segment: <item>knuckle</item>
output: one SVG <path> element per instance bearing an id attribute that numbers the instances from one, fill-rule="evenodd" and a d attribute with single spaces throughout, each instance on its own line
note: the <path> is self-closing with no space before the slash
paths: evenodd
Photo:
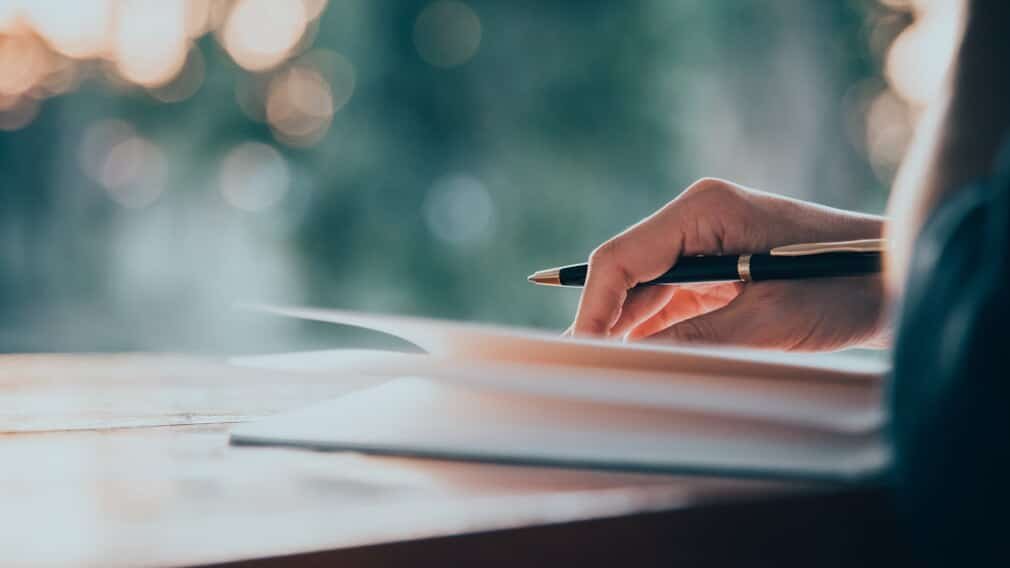
<path id="1" fill-rule="evenodd" d="M 724 180 L 708 177 L 704 177 L 699 179 L 693 183 L 684 191 L 683 195 L 687 197 L 697 198 L 702 197 L 706 199 L 723 199 L 735 195 L 737 190 L 736 186 Z"/>
<path id="2" fill-rule="evenodd" d="M 586 316 L 583 322 L 582 329 L 591 333 L 601 333 L 605 331 L 609 328 L 611 323 L 607 318 L 596 315 Z"/>
<path id="3" fill-rule="evenodd" d="M 628 267 L 628 255 L 633 253 L 632 247 L 626 242 L 626 235 L 621 235 L 606 242 L 592 252 L 589 259 L 589 266 L 590 272 L 597 271 L 603 271 L 616 276 L 622 283 L 624 290 L 631 288 L 638 282 Z"/>
<path id="4" fill-rule="evenodd" d="M 602 265 L 611 265 L 616 263 L 617 257 L 618 242 L 617 239 L 611 239 L 593 250 L 589 257 L 589 263 L 591 266 Z"/>

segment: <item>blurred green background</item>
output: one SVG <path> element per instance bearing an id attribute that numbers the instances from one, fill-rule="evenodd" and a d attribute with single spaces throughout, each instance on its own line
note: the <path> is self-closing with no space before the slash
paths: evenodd
<path id="1" fill-rule="evenodd" d="M 0 38 L 0 74 L 49 64 L 29 90 L 0 82 L 0 351 L 129 350 L 249 351 L 328 346 L 341 339 L 336 330 L 236 312 L 236 302 L 274 302 L 411 314 L 562 329 L 573 314 L 578 292 L 533 287 L 524 278 L 535 269 L 583 260 L 598 243 L 661 206 L 699 176 L 711 176 L 840 207 L 881 212 L 903 141 L 902 125 L 867 126 L 868 108 L 891 104 L 891 119 L 903 112 L 882 78 L 882 50 L 907 18 L 873 2 L 651 0 L 627 3 L 592 0 L 307 1 L 297 14 L 274 13 L 284 2 L 186 3 L 186 10 L 206 10 L 199 27 L 188 27 L 184 63 L 168 79 L 148 73 L 144 58 L 127 64 L 129 41 L 156 42 L 163 19 L 139 18 L 131 36 L 105 28 L 119 43 L 118 55 L 81 55 L 46 36 L 43 16 L 12 16 Z M 296 42 L 258 36 L 295 16 Z M 286 48 L 280 61 L 263 63 L 268 52 L 241 55 L 242 43 Z M 47 56 L 26 62 L 17 59 L 42 45 Z"/>

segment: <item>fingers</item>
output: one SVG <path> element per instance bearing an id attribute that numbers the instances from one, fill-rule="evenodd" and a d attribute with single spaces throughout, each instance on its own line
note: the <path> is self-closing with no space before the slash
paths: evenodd
<path id="1" fill-rule="evenodd" d="M 721 180 L 701 179 L 654 214 L 599 247 L 590 257 L 589 269 L 574 326 L 574 335 L 612 335 L 623 330 L 640 315 L 638 301 L 627 304 L 629 290 L 639 283 L 656 278 L 669 269 L 682 254 L 724 254 L 728 243 L 726 227 L 733 227 L 739 234 L 741 224 L 733 220 L 738 217 L 748 219 L 739 205 L 744 201 L 742 188 Z M 635 312 L 622 319 L 622 310 L 634 308 Z M 754 248 L 737 242 L 732 248 Z"/>
<path id="2" fill-rule="evenodd" d="M 836 278 L 810 280 L 758 282 L 745 285 L 737 296 L 723 307 L 686 319 L 651 335 L 646 339 L 685 344 L 719 344 L 792 351 L 831 351 L 862 344 L 873 339 L 878 327 L 881 302 L 875 303 L 864 294 L 880 296 L 878 278 Z"/>
<path id="3" fill-rule="evenodd" d="M 703 313 L 697 293 L 687 289 L 682 289 L 677 291 L 671 300 L 651 317 L 630 331 L 627 336 L 628 341 L 632 341 L 651 336 L 683 320 L 699 315 Z"/>
<path id="4" fill-rule="evenodd" d="M 687 318 L 667 328 L 648 336 L 648 340 L 664 340 L 680 343 L 711 344 L 729 344 L 754 347 L 781 347 L 778 343 L 781 338 L 770 330 L 777 322 L 770 326 L 767 310 L 777 308 L 767 305 L 768 294 L 761 288 L 770 284 L 764 283 L 757 283 L 743 288 L 737 296 L 723 306 L 694 317 Z"/>
<path id="5" fill-rule="evenodd" d="M 638 283 L 654 279 L 670 268 L 679 256 L 683 240 L 676 231 L 661 227 L 664 220 L 660 215 L 654 215 L 609 241 L 594 251 L 589 260 L 589 268 L 573 329 L 576 336 L 585 335 L 606 336 L 612 334 L 628 299 L 628 291 Z M 632 309 L 639 309 L 636 301 Z"/>
<path id="6" fill-rule="evenodd" d="M 736 297 L 740 292 L 742 284 L 737 283 L 725 283 L 712 285 L 675 288 L 676 292 L 668 303 L 658 310 L 648 319 L 639 324 L 628 333 L 627 339 L 632 341 L 651 336 L 681 321 L 701 315 L 724 306 Z"/>
<path id="7" fill-rule="evenodd" d="M 616 261 L 603 261 L 595 253 L 590 261 L 585 285 L 573 326 L 573 336 L 592 335 L 609 335 L 609 331 L 619 318 L 622 307 L 627 298 L 628 290 L 636 284 L 635 278 Z"/>
<path id="8" fill-rule="evenodd" d="M 621 313 L 617 321 L 610 329 L 610 335 L 617 336 L 622 336 L 629 330 L 634 328 L 654 315 L 670 302 L 676 291 L 676 287 L 670 286 L 653 286 L 629 291 L 627 299 L 621 309 Z"/>

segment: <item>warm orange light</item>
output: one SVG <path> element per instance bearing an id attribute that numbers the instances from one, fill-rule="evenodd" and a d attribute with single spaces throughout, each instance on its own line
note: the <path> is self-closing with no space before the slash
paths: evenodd
<path id="1" fill-rule="evenodd" d="M 41 97 L 47 97 L 66 93 L 77 88 L 82 78 L 81 68 L 70 59 L 62 57 L 55 57 L 50 59 L 50 66 L 46 75 L 36 86 L 34 94 Z"/>
<path id="2" fill-rule="evenodd" d="M 239 0 L 233 9 L 224 26 L 222 37 L 223 45 L 235 61 L 246 70 L 259 71 L 274 67 L 287 59 L 305 32 L 308 20 L 304 5 L 300 1 L 250 0 Z"/>
<path id="3" fill-rule="evenodd" d="M 21 3 L 17 0 L 0 0 L 0 32 L 9 32 L 13 31 L 21 24 L 22 14 L 22 10 Z"/>
<path id="4" fill-rule="evenodd" d="M 11 95 L 0 93 L 0 111 L 8 110 L 15 107 L 15 105 L 19 102 L 20 98 L 18 95 Z"/>
<path id="5" fill-rule="evenodd" d="M 287 144 L 297 146 L 309 146 L 319 141 L 325 134 L 329 127 L 335 109 L 333 97 L 329 84 L 317 70 L 303 66 L 295 66 L 271 81 L 268 90 L 266 108 L 267 120 L 277 138 Z"/>
<path id="6" fill-rule="evenodd" d="M 35 117 L 39 110 L 39 101 L 28 97 L 22 97 L 14 100 L 12 105 L 0 110 L 0 131 L 11 131 L 20 129 L 28 125 Z"/>
<path id="7" fill-rule="evenodd" d="M 201 36 L 205 33 L 210 30 L 213 23 L 212 19 L 211 0 L 184 0 L 186 4 L 186 27 L 187 35 L 192 38 L 196 38 Z M 221 2 L 216 3 L 221 5 Z"/>
<path id="8" fill-rule="evenodd" d="M 356 70 L 352 62 L 344 56 L 334 51 L 326 49 L 315 49 L 299 58 L 297 63 L 315 70 L 323 76 L 329 86 L 333 101 L 333 110 L 337 111 L 349 101 L 355 89 L 356 83 Z"/>
<path id="9" fill-rule="evenodd" d="M 167 102 L 183 100 L 198 90 L 205 72 L 202 54 L 191 47 L 196 38 L 213 31 L 226 50 L 245 70 L 260 71 L 276 67 L 312 42 L 307 33 L 308 23 L 321 16 L 328 0 L 0 0 L 0 110 L 7 112 L 3 122 L 7 127 L 35 117 L 38 105 L 20 102 L 26 97 L 38 100 L 75 90 L 90 69 L 96 69 L 116 90 L 129 91 L 142 86 L 156 99 Z M 282 131 L 324 133 L 333 110 L 346 102 L 353 90 L 353 66 L 338 56 L 327 86 L 310 86 L 298 92 L 298 79 L 294 85 L 298 116 L 316 117 L 315 126 L 293 126 L 286 121 Z M 258 92 L 257 114 L 265 114 L 266 84 Z M 304 143 L 308 138 L 299 133 L 288 141 Z M 81 60 L 96 60 L 98 65 L 82 66 Z M 313 114 L 319 106 L 331 108 Z M 250 104 L 242 107 L 251 113 Z"/>
<path id="10" fill-rule="evenodd" d="M 150 2 L 142 0 L 123 0 L 120 6 L 115 41 L 115 55 L 118 71 L 128 80 L 146 86 L 157 86 L 167 83 L 181 70 L 185 62 L 189 44 L 186 28 L 186 5 L 178 2 Z"/>
<path id="11" fill-rule="evenodd" d="M 76 0 L 69 2 L 62 0 L 33 0 L 23 3 L 24 13 L 27 19 L 37 32 L 58 52 L 71 57 L 80 58 L 96 57 L 105 54 L 109 47 L 109 35 L 113 11 L 112 0 Z"/>
<path id="12" fill-rule="evenodd" d="M 183 101 L 197 92 L 202 84 L 205 76 L 205 63 L 200 47 L 195 45 L 190 49 L 184 68 L 173 80 L 166 84 L 149 90 L 150 94 L 159 101 L 172 103 Z"/>
<path id="13" fill-rule="evenodd" d="M 18 95 L 26 92 L 39 82 L 47 74 L 50 64 L 50 54 L 36 38 L 26 35 L 0 35 L 0 94 L 9 95 Z"/>

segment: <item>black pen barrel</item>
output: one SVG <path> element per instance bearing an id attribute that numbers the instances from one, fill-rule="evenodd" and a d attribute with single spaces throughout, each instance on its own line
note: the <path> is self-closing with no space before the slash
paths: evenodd
<path id="1" fill-rule="evenodd" d="M 877 273 L 881 271 L 881 254 L 877 252 L 838 252 L 796 256 L 786 256 L 766 254 L 753 254 L 745 262 L 749 278 L 755 281 L 785 279 L 855 276 Z M 722 256 L 705 256 L 687 257 L 680 259 L 674 267 L 654 280 L 641 283 L 638 287 L 657 285 L 737 281 L 742 280 L 740 256 L 732 255 Z M 558 274 L 561 286 L 584 286 L 588 268 L 585 263 L 560 268 Z"/>
<path id="2" fill-rule="evenodd" d="M 666 284 L 673 284 L 734 281 L 739 279 L 737 267 L 738 256 L 698 256 L 681 258 L 676 265 L 664 274 L 653 280 L 639 284 L 638 287 Z M 565 286 L 584 286 L 588 265 L 582 264 L 561 267 L 559 273 L 560 285 Z"/>
<path id="3" fill-rule="evenodd" d="M 882 269 L 881 253 L 877 252 L 838 252 L 836 253 L 824 253 L 800 256 L 779 256 L 767 254 L 757 254 L 752 256 L 750 262 L 750 273 L 753 281 L 769 280 L 856 276 L 877 273 Z"/>

